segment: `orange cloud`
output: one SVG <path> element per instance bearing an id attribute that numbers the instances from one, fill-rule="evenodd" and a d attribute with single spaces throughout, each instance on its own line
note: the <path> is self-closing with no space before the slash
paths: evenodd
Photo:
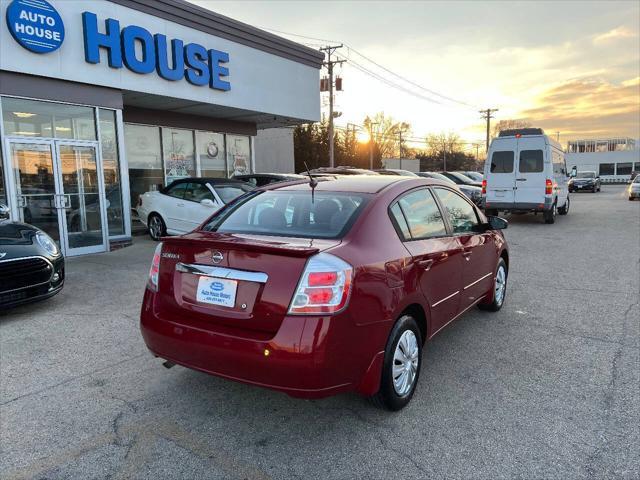
<path id="1" fill-rule="evenodd" d="M 536 107 L 526 110 L 522 113 L 533 125 L 542 127 L 549 131 L 560 131 L 564 138 L 585 138 L 626 136 L 634 138 L 640 138 L 640 84 L 637 77 L 616 85 L 600 79 L 574 79 L 546 90 L 536 99 Z"/>

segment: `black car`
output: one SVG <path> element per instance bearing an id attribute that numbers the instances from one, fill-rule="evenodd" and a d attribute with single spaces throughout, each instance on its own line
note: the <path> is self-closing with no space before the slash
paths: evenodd
<path id="1" fill-rule="evenodd" d="M 244 181 L 255 187 L 261 187 L 272 183 L 295 180 L 300 180 L 306 178 L 305 176 L 297 174 L 268 173 L 267 173 L 256 173 L 252 174 L 233 175 L 233 179 Z"/>
<path id="2" fill-rule="evenodd" d="M 438 172 L 440 173 L 448 178 L 458 185 L 466 185 L 478 187 L 482 187 L 482 182 L 478 182 L 458 172 Z"/>
<path id="3" fill-rule="evenodd" d="M 578 173 L 569 180 L 568 185 L 569 192 L 582 191 L 590 191 L 593 193 L 600 192 L 601 186 L 600 177 L 593 171 L 582 171 Z"/>
<path id="4" fill-rule="evenodd" d="M 476 205 L 481 206 L 482 198 L 482 189 L 476 186 L 464 184 L 456 184 L 461 191 Z M 418 172 L 417 175 L 426 178 L 432 178 L 455 184 L 453 180 L 446 176 L 440 173 L 432 172 Z"/>
<path id="5" fill-rule="evenodd" d="M 64 283 L 64 258 L 56 244 L 46 233 L 31 225 L 0 218 L 0 311 L 18 305 L 48 298 L 60 292 Z"/>

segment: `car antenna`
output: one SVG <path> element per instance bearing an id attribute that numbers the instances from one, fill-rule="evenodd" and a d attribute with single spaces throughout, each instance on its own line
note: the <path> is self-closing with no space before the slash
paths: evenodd
<path id="1" fill-rule="evenodd" d="M 318 183 L 313 177 L 310 172 L 308 165 L 304 162 L 303 162 L 306 169 L 307 175 L 309 176 L 310 180 L 309 184 L 311 188 L 311 193 L 312 205 L 314 202 L 314 190 Z"/>

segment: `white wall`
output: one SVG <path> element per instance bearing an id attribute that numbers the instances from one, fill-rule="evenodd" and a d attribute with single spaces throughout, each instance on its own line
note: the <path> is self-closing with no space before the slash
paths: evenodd
<path id="1" fill-rule="evenodd" d="M 0 0 L 0 69 L 110 87 L 122 90 L 147 93 L 243 109 L 317 122 L 320 118 L 320 105 L 318 92 L 319 70 L 293 61 L 177 24 L 103 0 L 48 0 L 63 18 L 65 30 L 65 40 L 58 50 L 44 54 L 33 53 L 19 45 L 10 34 L 5 19 L 10 0 Z M 208 49 L 212 48 L 229 53 L 230 59 L 225 66 L 229 68 L 230 91 L 217 91 L 206 86 L 193 86 L 185 80 L 173 81 L 165 80 L 154 72 L 143 75 L 132 72 L 125 67 L 116 69 L 108 67 L 106 51 L 100 48 L 101 61 L 98 65 L 85 62 L 83 33 L 81 13 L 85 11 L 95 13 L 98 18 L 99 31 L 105 33 L 104 21 L 109 17 L 119 21 L 121 29 L 129 25 L 135 25 L 145 28 L 152 34 L 158 33 L 165 34 L 169 40 L 176 38 L 188 43 L 197 43 Z"/>
<path id="2" fill-rule="evenodd" d="M 632 150 L 628 151 L 601 152 L 579 153 L 565 153 L 565 159 L 568 171 L 572 169 L 575 164 L 578 171 L 595 171 L 598 175 L 600 164 L 607 163 L 633 163 L 637 164 L 640 163 L 640 150 Z M 602 178 L 608 180 L 627 180 L 630 175 L 607 175 Z"/>
<path id="3" fill-rule="evenodd" d="M 271 129 L 258 130 L 257 134 L 254 140 L 255 156 L 255 171 L 261 173 L 295 173 L 294 158 L 293 128 L 275 128 Z"/>

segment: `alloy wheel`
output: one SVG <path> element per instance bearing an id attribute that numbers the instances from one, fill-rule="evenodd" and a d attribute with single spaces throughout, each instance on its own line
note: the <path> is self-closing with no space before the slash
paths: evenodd
<path id="1" fill-rule="evenodd" d="M 415 382 L 418 369 L 419 353 L 418 341 L 413 331 L 407 329 L 402 335 L 399 340 L 395 350 L 392 366 L 392 374 L 394 390 L 400 396 L 405 396 L 410 392 Z"/>
<path id="2" fill-rule="evenodd" d="M 159 239 L 162 235 L 162 222 L 160 218 L 156 216 L 154 216 L 150 219 L 149 224 L 149 229 L 151 236 L 155 239 Z"/>
<path id="3" fill-rule="evenodd" d="M 506 272 L 504 266 L 500 265 L 496 274 L 494 292 L 495 297 L 495 301 L 498 306 L 501 306 L 504 300 L 505 293 L 506 289 Z"/>

